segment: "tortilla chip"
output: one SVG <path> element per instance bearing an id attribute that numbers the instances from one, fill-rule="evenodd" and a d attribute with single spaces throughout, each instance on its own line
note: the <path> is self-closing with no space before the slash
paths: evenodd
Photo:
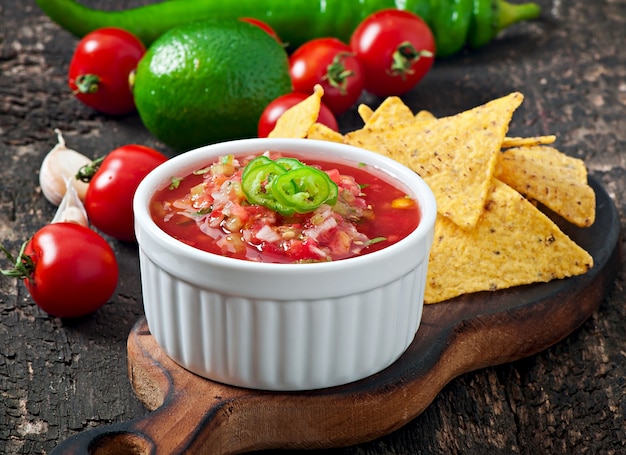
<path id="1" fill-rule="evenodd" d="M 388 121 L 395 115 L 395 122 L 411 121 L 407 111 L 400 105 L 404 103 L 398 98 L 394 98 L 387 103 L 382 103 L 379 109 L 378 115 L 384 119 L 386 116 Z M 375 111 L 369 106 L 364 104 L 360 104 L 357 109 L 360 116 L 364 123 L 370 123 L 370 126 L 377 126 L 375 122 L 369 122 Z M 418 121 L 425 120 L 432 120 L 437 119 L 431 112 L 424 110 L 420 110 L 413 118 Z M 380 119 L 379 119 L 379 123 L 386 123 Z"/>
<path id="2" fill-rule="evenodd" d="M 397 97 L 390 97 L 385 99 L 375 111 L 365 105 L 360 105 L 358 109 L 365 124 L 361 129 L 350 132 L 344 137 L 344 142 L 386 155 L 401 162 L 406 151 L 397 143 L 402 141 L 402 134 L 413 134 L 428 122 L 437 119 L 427 111 L 421 111 L 414 116 L 411 110 Z"/>
<path id="3" fill-rule="evenodd" d="M 527 197 L 541 203 L 573 224 L 580 227 L 588 227 L 594 223 L 596 209 L 595 191 L 589 186 L 586 167 L 582 160 L 569 156 L 550 146 L 512 147 L 499 155 L 498 172 L 497 177 Z"/>
<path id="4" fill-rule="evenodd" d="M 358 113 L 365 124 L 369 119 L 370 119 L 374 112 L 369 106 L 364 104 L 360 104 L 357 109 Z"/>
<path id="5" fill-rule="evenodd" d="M 365 126 L 343 136 L 319 124 L 312 124 L 308 132 L 308 138 L 338 141 L 371 150 L 396 160 L 419 173 L 434 192 L 438 207 L 434 241 L 430 255 L 425 295 L 425 303 L 435 303 L 451 299 L 463 294 L 504 289 L 515 286 L 564 278 L 585 273 L 593 266 L 593 258 L 559 229 L 555 223 L 537 208 L 537 201 L 578 226 L 588 226 L 595 221 L 595 194 L 587 182 L 587 171 L 582 161 L 567 156 L 547 145 L 554 142 L 555 136 L 542 136 L 523 138 L 506 136 L 513 114 L 523 100 L 522 93 L 515 92 L 459 114 L 438 119 L 429 111 L 421 111 L 414 115 L 398 97 L 387 98 L 375 111 L 362 104 L 358 109 Z"/>
<path id="6" fill-rule="evenodd" d="M 402 101 L 399 97 L 387 97 L 374 112 L 364 105 L 359 105 L 359 112 L 365 122 L 363 128 L 347 133 L 344 137 L 344 142 L 388 156 L 401 162 L 406 150 L 402 146 L 403 137 L 407 128 L 411 134 L 418 127 L 412 111 Z"/>
<path id="7" fill-rule="evenodd" d="M 337 132 L 325 125 L 320 123 L 314 123 L 310 128 L 307 134 L 307 139 L 314 139 L 342 143 L 344 142 L 343 135 Z"/>
<path id="8" fill-rule="evenodd" d="M 516 92 L 453 116 L 423 121 L 401 122 L 397 124 L 388 124 L 386 128 L 371 130 L 373 116 L 363 129 L 349 133 L 344 136 L 346 143 L 368 149 L 387 156 L 398 161 L 417 172 L 431 188 L 437 201 L 438 212 L 462 228 L 469 229 L 475 226 L 482 212 L 495 170 L 497 158 L 513 114 L 524 98 L 521 93 Z"/>
<path id="9" fill-rule="evenodd" d="M 415 114 L 415 120 L 418 121 L 425 121 L 436 120 L 436 118 L 431 112 L 424 110 L 422 110 Z"/>
<path id="10" fill-rule="evenodd" d="M 314 89 L 314 93 L 304 100 L 288 109 L 278 119 L 274 128 L 267 137 L 274 138 L 305 138 L 310 128 L 317 120 L 320 111 L 321 101 L 324 91 L 320 85 L 316 85 Z"/>
<path id="11" fill-rule="evenodd" d="M 506 137 L 503 142 L 502 148 L 507 148 L 523 146 L 548 145 L 554 143 L 556 139 L 556 135 L 549 135 L 547 136 L 525 137 Z"/>
<path id="12" fill-rule="evenodd" d="M 482 291 L 492 291 L 535 282 L 543 282 L 583 274 L 593 266 L 593 258 L 567 236 L 545 215 L 516 191 L 507 185 L 494 179 L 488 197 L 484 213 L 476 227 L 469 230 L 461 228 L 439 214 L 435 226 L 434 242 L 430 254 L 425 295 L 425 303 L 437 303 L 464 294 Z"/>
<path id="13" fill-rule="evenodd" d="M 409 123 L 414 120 L 414 116 L 412 110 L 398 97 L 392 96 L 384 99 L 377 109 L 373 111 L 371 115 L 365 123 L 365 127 L 373 129 L 379 128 L 383 129 L 404 123 Z"/>
<path id="14" fill-rule="evenodd" d="M 430 133 L 426 144 L 415 143 L 416 148 L 410 163 L 412 168 L 421 175 L 435 193 L 440 213 L 462 228 L 474 228 L 482 213 L 491 183 L 502 142 L 508 130 L 513 113 L 523 101 L 522 93 L 516 92 L 465 112 L 429 123 Z"/>

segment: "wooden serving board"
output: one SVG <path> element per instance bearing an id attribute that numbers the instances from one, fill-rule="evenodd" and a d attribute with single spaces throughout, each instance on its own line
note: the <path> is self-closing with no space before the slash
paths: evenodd
<path id="1" fill-rule="evenodd" d="M 399 428 L 422 412 L 449 381 L 468 371 L 516 360 L 542 351 L 565 337 L 581 325 L 598 307 L 611 287 L 621 263 L 620 222 L 615 206 L 596 180 L 590 180 L 597 194 L 597 221 L 591 228 L 579 229 L 563 224 L 563 230 L 594 256 L 595 266 L 589 273 L 573 278 L 490 293 L 467 295 L 444 303 L 425 306 L 421 325 L 412 344 L 399 360 L 380 373 L 344 386 L 307 392 L 268 392 L 232 387 L 201 378 L 180 367 L 163 352 L 151 335 L 144 318 L 140 319 L 131 331 L 128 341 L 129 378 L 136 394 L 150 412 L 136 420 L 91 430 L 68 439 L 58 446 L 53 453 L 74 454 L 166 454 L 189 453 L 228 454 L 272 448 L 297 448 L 308 449 L 347 446 L 378 438 Z"/>

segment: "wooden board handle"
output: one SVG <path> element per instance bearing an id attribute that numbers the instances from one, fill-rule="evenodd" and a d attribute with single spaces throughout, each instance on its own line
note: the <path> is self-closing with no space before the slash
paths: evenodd
<path id="1" fill-rule="evenodd" d="M 222 436 L 220 430 L 224 426 L 219 423 L 227 419 L 230 412 L 226 404 L 235 397 L 250 394 L 247 390 L 234 388 L 213 383 L 216 393 L 207 395 L 202 388 L 198 389 L 198 384 L 210 382 L 190 373 L 172 376 L 163 366 L 161 362 L 173 362 L 168 358 L 156 359 L 154 353 L 148 352 L 153 347 L 158 351 L 159 347 L 137 342 L 151 336 L 145 323 L 136 325 L 128 341 L 129 352 L 144 359 L 143 363 L 129 362 L 129 378 L 147 409 L 152 411 L 141 417 L 127 422 L 101 427 L 81 433 L 69 438 L 56 447 L 51 454 L 76 455 L 152 455 L 181 453 L 189 449 L 190 442 L 194 439 L 193 433 L 202 428 L 203 432 L 219 440 Z M 233 444 L 231 453 L 241 452 L 241 447 Z M 197 389 L 201 396 L 188 392 Z M 229 389 L 226 393 L 218 393 L 223 388 Z"/>

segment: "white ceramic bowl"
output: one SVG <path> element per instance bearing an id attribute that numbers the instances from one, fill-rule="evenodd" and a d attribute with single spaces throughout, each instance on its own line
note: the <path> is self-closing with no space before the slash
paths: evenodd
<path id="1" fill-rule="evenodd" d="M 413 340 L 421 320 L 426 273 L 437 207 L 432 192 L 418 175 L 394 161 L 374 153 L 341 144 L 303 139 L 248 139 L 211 145 L 174 157 L 151 172 L 141 183 L 134 198 L 135 226 L 139 247 L 144 307 L 149 328 L 158 343 L 171 358 L 185 368 L 206 378 L 232 385 L 265 390 L 305 390 L 336 386 L 358 380 L 383 370 L 401 356 Z M 223 155 L 256 152 L 261 153 L 266 150 L 296 152 L 301 155 L 313 154 L 323 159 L 363 162 L 380 169 L 389 181 L 394 182 L 416 198 L 421 209 L 421 220 L 416 230 L 403 240 L 382 250 L 358 257 L 331 262 L 298 264 L 268 264 L 228 258 L 198 250 L 169 236 L 152 221 L 148 208 L 149 200 L 155 191 L 169 185 L 172 176 L 183 176 Z"/>

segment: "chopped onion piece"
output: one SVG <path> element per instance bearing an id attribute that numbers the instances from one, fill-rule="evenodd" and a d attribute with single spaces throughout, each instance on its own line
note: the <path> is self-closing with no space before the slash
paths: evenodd
<path id="1" fill-rule="evenodd" d="M 256 238 L 259 240 L 272 243 L 277 242 L 281 240 L 281 236 L 277 233 L 268 225 L 264 225 L 260 230 L 256 232 Z"/>

